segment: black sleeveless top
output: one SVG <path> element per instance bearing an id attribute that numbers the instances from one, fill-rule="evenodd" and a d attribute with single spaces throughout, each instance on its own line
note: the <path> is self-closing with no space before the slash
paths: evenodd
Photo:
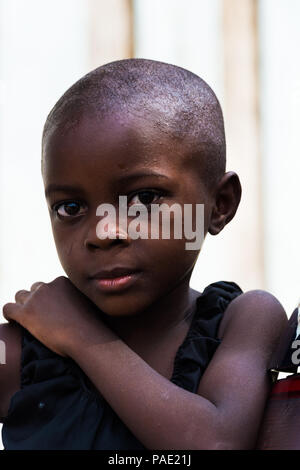
<path id="1" fill-rule="evenodd" d="M 98 392 L 77 364 L 69 358 L 61 357 L 47 348 L 30 334 L 27 330 L 23 329 L 21 365 L 21 389 L 12 397 L 7 417 L 3 421 L 2 437 L 4 448 L 8 450 L 18 449 L 27 450 L 65 449 L 72 450 L 90 449 L 105 450 L 122 450 L 145 449 Z M 218 328 L 224 312 L 229 303 L 243 291 L 235 284 L 230 282 L 218 282 L 208 286 L 197 299 L 197 307 L 188 332 L 175 357 L 171 382 L 191 392 L 196 393 L 200 379 L 220 342 L 217 336 Z"/>

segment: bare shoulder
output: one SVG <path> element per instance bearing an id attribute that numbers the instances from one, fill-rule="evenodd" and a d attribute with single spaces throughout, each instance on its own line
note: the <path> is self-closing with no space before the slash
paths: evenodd
<path id="1" fill-rule="evenodd" d="M 0 422 L 7 414 L 12 396 L 20 389 L 21 349 L 21 328 L 15 323 L 4 323 L 0 325 L 0 350 L 1 354 L 0 367 Z"/>
<path id="2" fill-rule="evenodd" d="M 247 340 L 247 342 L 252 339 L 260 343 L 267 348 L 272 347 L 276 344 L 282 331 L 285 329 L 288 323 L 288 319 L 285 311 L 278 299 L 268 292 L 261 290 L 252 290 L 240 295 L 230 303 L 225 312 L 219 330 L 219 337 L 222 339 L 229 335 L 232 337 L 238 336 L 241 341 Z"/>

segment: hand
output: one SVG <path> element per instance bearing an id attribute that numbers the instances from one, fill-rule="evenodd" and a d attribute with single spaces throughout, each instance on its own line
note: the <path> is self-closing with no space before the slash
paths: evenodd
<path id="1" fill-rule="evenodd" d="M 15 296 L 16 303 L 8 303 L 3 306 L 3 316 L 9 321 L 15 321 L 21 325 L 51 350 L 62 356 L 70 356 L 72 348 L 78 345 L 82 346 L 83 340 L 87 344 L 101 327 L 102 323 L 100 319 L 99 309 L 75 287 L 68 278 L 62 276 L 49 283 L 37 282 L 33 284 L 30 291 L 22 290 L 18 291 Z"/>

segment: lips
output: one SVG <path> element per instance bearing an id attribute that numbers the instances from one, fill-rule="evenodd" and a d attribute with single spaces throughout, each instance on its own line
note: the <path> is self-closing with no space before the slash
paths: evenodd
<path id="1" fill-rule="evenodd" d="M 122 292 L 128 289 L 133 287 L 141 278 L 141 271 L 136 268 L 132 267 L 124 266 L 116 266 L 109 269 L 103 269 L 98 271 L 93 274 L 90 278 L 94 285 L 98 289 L 104 293 L 110 294 Z"/>
<path id="2" fill-rule="evenodd" d="M 125 267 L 116 267 L 109 270 L 103 270 L 99 271 L 90 277 L 95 287 L 104 293 L 110 294 L 122 292 L 128 289 L 133 287 L 141 278 L 141 272 L 133 268 Z"/>
<path id="3" fill-rule="evenodd" d="M 139 271 L 135 268 L 125 267 L 116 267 L 111 269 L 101 270 L 94 274 L 94 275 L 90 276 L 91 279 L 100 279 L 98 280 L 112 279 L 119 278 L 131 275 L 138 272 Z"/>

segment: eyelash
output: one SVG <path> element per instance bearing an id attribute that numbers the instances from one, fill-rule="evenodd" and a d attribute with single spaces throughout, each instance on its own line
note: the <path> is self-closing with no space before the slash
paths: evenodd
<path id="1" fill-rule="evenodd" d="M 52 206 L 52 210 L 59 219 L 73 219 L 80 216 L 80 215 L 75 214 L 77 215 L 72 216 L 72 215 L 63 216 L 58 213 L 59 208 L 63 206 L 65 206 L 69 204 L 74 203 L 78 204 L 80 206 L 85 206 L 87 205 L 77 200 L 67 200 L 65 201 L 59 202 Z M 144 190 L 137 191 L 128 197 L 128 202 L 130 202 L 134 197 L 144 193 L 150 193 L 158 197 L 158 200 L 165 195 L 166 195 L 166 192 L 160 190 L 148 189 L 142 189 Z M 148 209 L 150 205 L 159 201 L 157 201 L 146 204 L 140 203 L 147 207 Z"/>

